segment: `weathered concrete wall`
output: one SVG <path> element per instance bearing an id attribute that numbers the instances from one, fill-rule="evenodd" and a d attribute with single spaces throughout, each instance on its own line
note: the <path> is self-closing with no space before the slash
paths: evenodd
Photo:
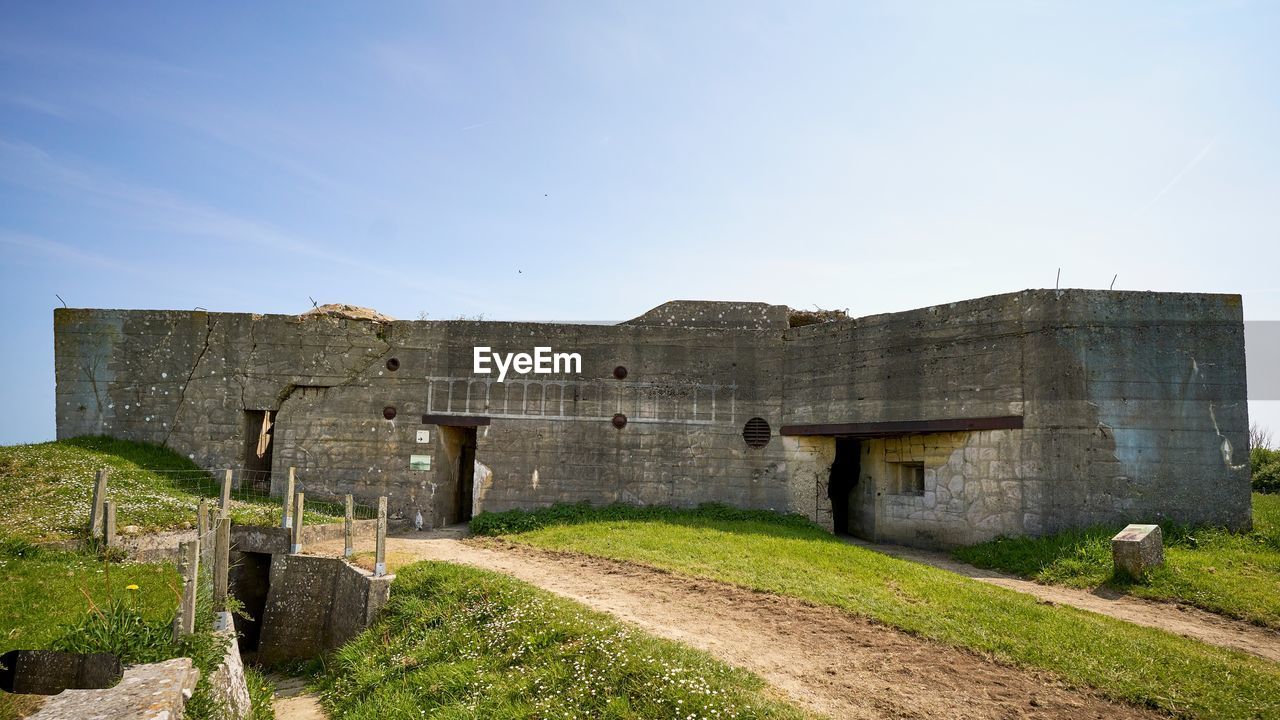
<path id="1" fill-rule="evenodd" d="M 1023 478 L 1030 505 L 1040 507 L 1039 523 L 1028 523 L 1027 532 L 1037 533 L 1090 524 L 1173 521 L 1244 527 L 1250 522 L 1250 472 L 1245 450 L 1248 430 L 1242 312 L 1239 295 L 1078 292 L 1060 295 L 1047 291 L 1030 295 L 1025 303 L 1029 329 L 1024 339 L 1026 428 L 1023 433 Z"/>
<path id="2" fill-rule="evenodd" d="M 1025 427 L 979 449 L 988 465 L 958 469 L 941 458 L 924 458 L 932 479 L 940 473 L 964 478 L 965 511 L 955 511 L 958 498 L 947 488 L 949 507 L 937 500 L 876 498 L 876 537 L 919 545 L 974 542 L 1000 534 L 1040 534 L 1078 526 L 1168 521 L 1243 527 L 1249 524 L 1249 468 L 1243 451 L 1248 426 L 1240 296 L 1074 291 L 1031 291 L 882 316 L 798 328 L 788 332 L 783 424 L 852 423 L 1021 415 Z M 791 463 L 790 473 L 815 470 L 803 461 Z M 968 481 L 980 480 L 977 496 Z"/>
<path id="3" fill-rule="evenodd" d="M 411 518 L 420 509 L 430 523 L 453 522 L 437 495 L 451 496 L 444 432 L 419 422 L 424 414 L 485 415 L 494 423 L 479 430 L 476 458 L 491 472 L 476 510 L 498 510 L 580 500 L 690 505 L 710 501 L 786 510 L 789 498 L 779 442 L 758 450 L 744 446 L 741 426 L 750 416 L 780 417 L 782 361 L 781 323 L 768 330 L 637 325 L 605 326 L 464 322 L 398 322 L 382 324 L 353 320 L 191 312 L 58 310 L 55 316 L 60 438 L 92 432 L 167 444 L 209 468 L 243 465 L 245 410 L 275 410 L 274 475 L 278 484 L 288 466 L 296 466 L 299 488 L 312 497 L 339 497 L 348 491 L 365 501 L 388 494 L 393 514 Z M 530 351 L 537 345 L 582 354 L 582 372 L 548 377 L 508 377 L 505 383 L 472 374 L 472 348 L 481 344 L 502 352 Z M 432 470 L 410 470 L 408 458 L 416 453 L 433 456 Z M 609 422 L 616 413 L 627 414 L 628 426 L 618 430 Z M 417 443 L 419 429 L 430 430 L 430 442 Z M 612 376 L 616 366 L 628 368 L 624 380 Z M 395 419 L 384 419 L 385 407 L 395 407 Z M 385 363 L 393 357 L 400 363 L 394 372 Z"/>
<path id="4" fill-rule="evenodd" d="M 475 512 L 579 501 L 692 505 L 707 501 L 798 512 L 830 524 L 824 481 L 832 460 L 829 437 L 748 447 L 741 434 L 747 418 L 762 417 L 778 432 L 781 426 L 1018 416 L 1023 427 L 994 446 L 997 474 L 982 476 L 1006 496 L 988 513 L 877 503 L 875 524 L 899 539 L 947 543 L 1005 533 L 1041 533 L 1079 525 L 1163 520 L 1243 526 L 1250 521 L 1242 316 L 1239 296 L 1070 290 L 1021 292 L 905 312 L 788 328 L 786 308 L 755 303 L 668 303 L 620 326 L 481 322 L 386 322 L 194 312 L 55 310 L 59 437 L 96 432 L 168 444 L 209 468 L 244 465 L 245 410 L 276 410 L 273 482 L 297 466 L 299 487 L 311 497 L 390 497 L 392 514 L 411 519 L 420 510 L 429 526 L 455 522 L 457 433 L 441 429 L 471 415 L 490 419 L 477 430 Z M 471 372 L 475 345 L 510 353 L 545 346 L 582 355 L 582 371 L 544 376 L 510 374 L 503 383 Z M 409 467 L 413 455 L 431 456 L 431 469 Z M 618 412 L 628 417 L 624 429 L 610 424 Z"/>
<path id="5" fill-rule="evenodd" d="M 836 446 L 835 438 L 828 436 L 812 436 L 808 437 L 781 437 L 787 464 L 788 485 L 791 496 L 789 503 L 790 510 L 808 517 L 829 530 L 833 530 L 833 520 L 831 504 L 828 497 L 829 470 L 835 458 Z"/>
<path id="6" fill-rule="evenodd" d="M 51 650 L 11 650 L 0 655 L 0 690 L 16 694 L 53 695 L 68 689 L 91 689 L 112 687 L 121 679 L 123 668 L 117 657 L 108 653 L 81 654 Z"/>
<path id="7" fill-rule="evenodd" d="M 190 658 L 180 658 L 153 664 L 137 665 L 126 668 L 120 683 L 109 689 L 68 690 L 52 697 L 34 714 L 30 716 L 30 720 L 168 720 L 181 717 L 199 678 L 199 671 L 193 667 Z"/>
<path id="8" fill-rule="evenodd" d="M 387 600 L 393 576 L 376 577 L 340 559 L 299 555 L 277 555 L 272 558 L 269 590 L 262 622 L 261 636 L 257 659 L 266 664 L 302 658 L 312 658 L 339 647 L 371 624 Z"/>
<path id="9" fill-rule="evenodd" d="M 252 702 L 247 685 L 243 663 L 236 639 L 236 633 L 232 613 L 222 612 L 217 615 L 215 631 L 217 635 L 227 645 L 223 660 L 214 670 L 209 677 L 210 696 L 215 706 L 219 708 L 218 720 L 247 720 L 253 713 Z"/>

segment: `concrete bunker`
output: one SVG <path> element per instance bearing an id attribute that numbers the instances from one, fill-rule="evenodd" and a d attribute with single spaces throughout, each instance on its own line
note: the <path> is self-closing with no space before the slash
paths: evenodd
<path id="1" fill-rule="evenodd" d="M 58 437 L 98 434 L 166 444 L 209 469 L 257 464 L 276 496 L 285 492 L 283 471 L 294 466 L 310 497 L 388 498 L 391 515 L 433 527 L 464 521 L 471 513 L 577 502 L 691 506 L 707 502 L 799 513 L 833 530 L 911 544 L 946 545 L 1110 523 L 1170 521 L 1241 528 L 1250 524 L 1249 467 L 1236 449 L 1248 446 L 1242 305 L 1238 295 L 1070 290 L 1030 290 L 877 316 L 801 312 L 765 303 L 672 301 L 616 325 L 465 321 L 396 321 L 371 311 L 336 306 L 302 316 L 165 311 L 55 309 Z M 580 356 L 582 366 L 552 374 L 476 374 L 472 363 L 477 346 L 506 354 L 541 346 Z"/>

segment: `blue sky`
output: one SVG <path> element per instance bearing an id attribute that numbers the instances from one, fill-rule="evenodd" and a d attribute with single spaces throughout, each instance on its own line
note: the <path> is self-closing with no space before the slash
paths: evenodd
<path id="1" fill-rule="evenodd" d="M 53 437 L 52 310 L 60 294 L 72 307 L 165 308 L 297 313 L 317 301 L 366 304 L 398 318 L 624 319 L 672 298 L 757 300 L 870 314 L 1052 284 L 1060 266 L 1063 286 L 1138 289 L 1243 293 L 1247 320 L 1280 320 L 1280 5 L 1272 3 L 712 3 L 208 3 L 0 3 L 0 298 L 4 300 L 0 443 Z M 1255 403 L 1253 415 L 1280 431 L 1280 402 Z"/>

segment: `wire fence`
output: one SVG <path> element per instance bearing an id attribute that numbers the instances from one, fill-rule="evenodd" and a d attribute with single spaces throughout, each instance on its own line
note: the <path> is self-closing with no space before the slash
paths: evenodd
<path id="1" fill-rule="evenodd" d="M 330 487 L 315 480 L 319 472 L 293 473 L 294 483 L 290 493 L 287 480 L 268 471 L 248 468 L 228 468 L 221 471 L 110 468 L 111 497 L 135 515 L 153 516 L 159 524 L 165 524 L 169 515 L 179 513 L 194 521 L 196 507 L 202 499 L 218 506 L 225 491 L 229 504 L 229 513 L 236 524 L 248 525 L 279 526 L 283 524 L 285 496 L 303 492 L 305 499 L 304 523 L 323 524 L 342 521 L 346 516 L 345 494 L 338 494 Z M 352 517 L 356 520 L 377 519 L 377 506 L 352 500 Z M 276 494 L 271 495 L 274 477 Z"/>

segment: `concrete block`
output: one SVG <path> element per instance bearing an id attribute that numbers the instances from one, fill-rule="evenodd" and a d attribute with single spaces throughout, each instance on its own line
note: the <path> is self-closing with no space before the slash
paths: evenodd
<path id="1" fill-rule="evenodd" d="M 122 665 L 114 655 L 107 653 L 83 654 L 44 650 L 14 650 L 0 655 L 0 691 L 24 694 L 52 695 L 71 689 L 107 688 L 115 685 L 122 676 Z"/>
<path id="2" fill-rule="evenodd" d="M 1147 572 L 1164 564 L 1162 534 L 1160 527 L 1156 525 L 1131 524 L 1112 538 L 1113 563 L 1116 571 L 1135 579 L 1141 579 Z"/>
<path id="3" fill-rule="evenodd" d="M 157 718 L 181 718 L 199 677 L 199 671 L 193 667 L 190 658 L 179 658 L 158 663 L 132 666 L 125 670 L 119 685 L 106 689 L 68 690 L 52 697 L 34 714 L 30 716 L 31 720 L 84 720 L 88 718 L 112 718 L 116 720 L 153 720 Z"/>
<path id="4" fill-rule="evenodd" d="M 210 675 L 210 692 L 221 713 L 219 717 L 225 720 L 245 720 L 252 715 L 252 706 L 245 676 L 243 663 L 236 640 L 236 632 L 231 612 L 219 612 L 216 619 L 215 631 L 226 645 L 226 649 L 223 660 Z"/>

